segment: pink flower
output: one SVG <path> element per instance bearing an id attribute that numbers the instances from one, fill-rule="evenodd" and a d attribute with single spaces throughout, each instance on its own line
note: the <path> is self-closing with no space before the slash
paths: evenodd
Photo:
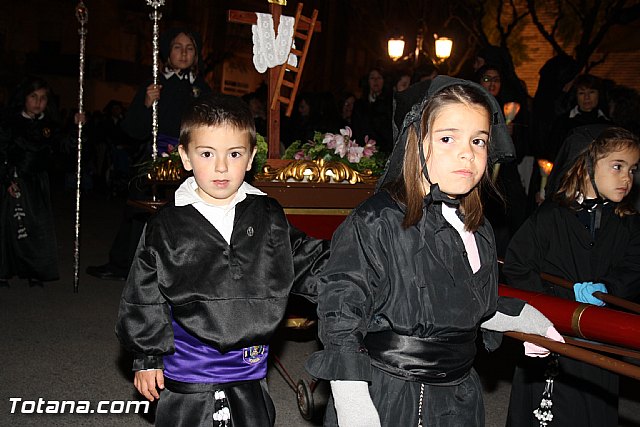
<path id="1" fill-rule="evenodd" d="M 301 150 L 294 155 L 294 159 L 297 160 L 305 159 L 305 155 L 303 151 Z"/>
<path id="2" fill-rule="evenodd" d="M 374 139 L 370 139 L 367 134 L 364 139 L 365 143 L 365 145 L 363 153 L 364 157 L 370 158 L 373 154 L 377 152 L 376 142 Z"/>
<path id="3" fill-rule="evenodd" d="M 326 133 L 323 140 L 323 144 L 324 144 L 330 149 L 335 149 L 336 145 L 336 135 L 331 133 Z"/>
<path id="4" fill-rule="evenodd" d="M 361 159 L 363 155 L 364 149 L 364 147 L 360 147 L 355 141 L 351 140 L 349 143 L 348 150 L 348 156 L 347 158 L 349 162 L 354 163 L 358 163 Z"/>
<path id="5" fill-rule="evenodd" d="M 346 128 L 340 130 L 341 135 L 342 135 L 348 139 L 351 140 L 352 134 L 352 129 L 348 126 L 344 127 Z"/>

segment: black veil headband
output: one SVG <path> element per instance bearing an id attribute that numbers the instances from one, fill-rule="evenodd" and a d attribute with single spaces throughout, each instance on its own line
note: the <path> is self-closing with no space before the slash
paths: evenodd
<path id="1" fill-rule="evenodd" d="M 427 103 L 435 94 L 448 87 L 455 85 L 469 86 L 475 88 L 483 95 L 491 109 L 491 142 L 489 148 L 489 164 L 512 161 L 515 157 L 515 149 L 507 128 L 501 108 L 495 98 L 479 84 L 466 80 L 445 76 L 437 76 L 436 78 L 415 84 L 408 89 L 395 95 L 393 121 L 394 148 L 389 158 L 384 172 L 377 185 L 376 192 L 385 184 L 395 181 L 401 175 L 409 129 L 413 126 L 418 137 L 418 141 L 422 141 L 420 123 L 423 110 Z"/>

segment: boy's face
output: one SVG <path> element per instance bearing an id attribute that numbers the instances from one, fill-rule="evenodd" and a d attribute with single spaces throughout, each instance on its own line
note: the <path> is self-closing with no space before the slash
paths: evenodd
<path id="1" fill-rule="evenodd" d="M 595 182 L 601 196 L 613 202 L 619 202 L 630 193 L 633 182 L 633 175 L 637 170 L 640 153 L 635 149 L 627 148 L 623 150 L 613 152 L 596 162 L 594 173 Z M 588 186 L 587 197 L 595 197 L 595 193 L 589 181 Z"/>
<path id="2" fill-rule="evenodd" d="M 178 148 L 185 169 L 193 172 L 195 180 L 198 186 L 197 193 L 205 202 L 214 205 L 221 206 L 228 205 L 232 200 L 243 182 L 245 173 L 251 169 L 256 150 L 250 150 L 249 137 L 248 132 L 226 125 L 214 127 L 208 126 L 197 127 L 193 130 L 191 140 L 186 150 L 181 144 Z"/>
<path id="3" fill-rule="evenodd" d="M 487 163 L 489 131 L 489 115 L 485 109 L 479 106 L 456 103 L 442 107 L 436 116 L 430 132 L 423 141 L 425 153 L 427 153 L 427 166 L 431 182 L 438 183 L 442 191 L 452 196 L 458 196 L 466 194 L 476 186 L 484 174 Z"/>

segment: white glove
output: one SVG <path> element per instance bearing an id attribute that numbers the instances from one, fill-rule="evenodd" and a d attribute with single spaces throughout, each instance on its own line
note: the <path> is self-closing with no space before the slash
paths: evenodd
<path id="1" fill-rule="evenodd" d="M 525 304 L 518 316 L 510 316 L 500 312 L 496 312 L 494 316 L 481 324 L 481 328 L 499 332 L 513 331 L 538 335 L 545 336 L 549 327 L 553 327 L 553 323 L 539 311 L 529 304 Z"/>
<path id="2" fill-rule="evenodd" d="M 330 381 L 339 427 L 380 427 L 381 425 L 378 413 L 371 399 L 368 388 L 368 383 L 364 381 L 341 381 L 336 380 Z"/>

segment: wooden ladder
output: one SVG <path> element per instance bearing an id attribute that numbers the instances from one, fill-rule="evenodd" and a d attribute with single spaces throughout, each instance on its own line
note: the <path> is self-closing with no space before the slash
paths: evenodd
<path id="1" fill-rule="evenodd" d="M 318 15 L 318 10 L 314 9 L 311 19 L 302 15 L 303 3 L 299 3 L 297 9 L 294 25 L 294 35 L 290 52 L 298 57 L 298 64 L 296 67 L 289 65 L 288 60 L 281 67 L 271 102 L 271 110 L 275 109 L 278 102 L 280 102 L 287 105 L 286 116 L 290 118 L 293 108 L 296 95 L 298 91 L 300 81 L 306 58 Z M 293 41 L 297 39 L 301 40 L 302 48 L 300 49 L 293 48 Z M 298 29 L 300 21 L 308 24 L 305 33 Z M 283 94 L 283 90 L 289 93 L 288 96 Z M 287 76 L 293 79 L 284 78 Z"/>

